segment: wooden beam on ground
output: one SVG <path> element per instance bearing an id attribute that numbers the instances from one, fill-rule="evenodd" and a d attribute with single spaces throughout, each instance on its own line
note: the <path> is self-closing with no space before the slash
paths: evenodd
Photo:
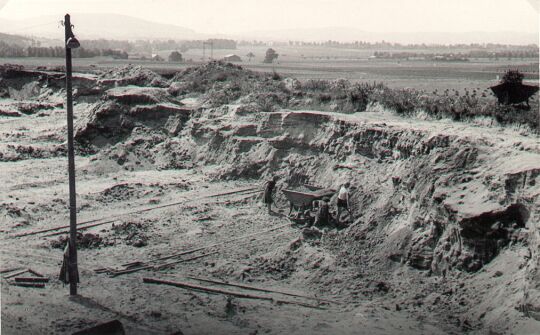
<path id="1" fill-rule="evenodd" d="M 15 282 L 30 282 L 45 283 L 49 282 L 49 278 L 37 277 L 15 277 Z"/>
<path id="2" fill-rule="evenodd" d="M 29 271 L 27 270 L 29 269 L 25 269 L 20 271 L 4 276 L 3 278 L 8 279 L 13 277 L 18 276 Z"/>
<path id="3" fill-rule="evenodd" d="M 28 267 L 28 272 L 29 272 L 35 275 L 36 276 L 40 277 L 44 277 L 43 275 L 29 268 Z"/>
<path id="4" fill-rule="evenodd" d="M 190 261 L 205 257 L 211 255 L 218 253 L 217 251 L 213 252 L 204 254 L 186 259 L 183 259 L 163 264 L 157 265 L 146 265 L 141 267 L 133 268 L 128 267 L 127 269 L 123 270 L 115 271 L 111 271 L 110 274 L 114 277 L 120 275 L 137 272 L 143 270 L 147 269 L 160 270 L 169 266 L 176 264 Z"/>
<path id="5" fill-rule="evenodd" d="M 208 287 L 193 284 L 182 282 L 176 282 L 152 278 L 143 278 L 143 283 L 156 284 L 160 284 L 178 287 L 188 289 L 204 292 L 211 293 L 222 294 L 241 298 L 263 300 L 274 302 L 281 304 L 290 304 L 302 306 L 312 308 L 321 309 L 321 307 L 317 306 L 294 301 L 277 300 L 271 297 L 267 296 L 262 296 L 231 291 L 224 290 Z"/>
<path id="6" fill-rule="evenodd" d="M 9 284 L 16 286 L 24 287 L 41 288 L 45 288 L 45 284 L 41 283 L 37 283 L 19 282 L 12 282 Z"/>
<path id="7" fill-rule="evenodd" d="M 77 228 L 77 231 L 85 230 L 90 228 L 114 222 L 119 221 L 118 219 L 114 219 L 114 220 L 107 221 L 89 225 L 80 227 Z M 45 235 L 42 237 L 48 237 L 60 235 L 70 233 L 67 231 L 60 231 L 62 232 L 57 232 Z M 29 235 L 24 235 L 27 236 Z"/>
<path id="8" fill-rule="evenodd" d="M 122 270 L 114 271 L 104 268 L 99 268 L 94 270 L 94 272 L 99 273 L 107 272 L 113 276 L 136 272 L 142 270 L 153 268 L 159 269 L 162 268 L 162 265 L 149 265 L 150 263 L 165 260 L 182 256 L 209 249 L 216 246 L 222 245 L 227 243 L 260 235 L 283 228 L 292 225 L 289 223 L 282 225 L 268 229 L 263 231 L 250 234 L 205 246 L 162 257 L 150 260 L 146 262 L 135 261 L 123 264 L 123 266 L 127 266 L 129 268 Z M 188 261 L 207 256 L 217 252 L 213 252 L 198 256 L 194 257 L 186 260 L 186 259 L 168 263 L 169 265 Z M 130 268 L 130 264 L 136 264 L 139 263 L 144 266 L 136 268 Z"/>
<path id="9" fill-rule="evenodd" d="M 308 296 L 292 293 L 282 291 L 263 288 L 236 283 L 222 281 L 210 279 L 191 276 L 187 276 L 187 278 L 196 280 L 215 284 L 228 286 L 241 288 L 251 290 L 264 292 L 271 293 L 276 293 L 284 295 L 302 298 L 306 299 L 319 301 L 337 304 L 341 304 L 340 302 L 316 297 Z"/>
<path id="10" fill-rule="evenodd" d="M 169 266 L 176 264 L 190 261 L 198 259 L 219 253 L 216 251 L 214 252 L 212 252 L 204 254 L 186 259 L 182 259 L 180 260 L 167 263 L 158 265 L 154 267 L 156 270 L 160 270 Z"/>
<path id="11" fill-rule="evenodd" d="M 244 189 L 231 191 L 208 196 L 209 198 L 233 194 L 245 192 L 250 191 L 254 191 L 249 193 L 252 193 L 259 192 L 259 187 L 249 187 L 251 188 L 246 188 Z M 258 191 L 255 191 L 256 190 Z"/>
<path id="12" fill-rule="evenodd" d="M 16 268 L 12 268 L 1 270 L 0 273 L 1 274 L 7 273 L 22 269 L 21 267 L 14 267 Z"/>

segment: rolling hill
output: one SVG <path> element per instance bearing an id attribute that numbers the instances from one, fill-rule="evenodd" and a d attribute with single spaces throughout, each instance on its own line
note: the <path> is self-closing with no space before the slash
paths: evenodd
<path id="1" fill-rule="evenodd" d="M 71 15 L 75 33 L 79 38 L 94 39 L 104 38 L 109 39 L 195 39 L 205 37 L 190 29 L 174 25 L 158 23 L 123 15 L 115 14 L 79 14 L 75 13 Z M 59 23 L 64 17 L 48 16 L 42 16 L 36 18 L 24 20 L 10 20 L 0 19 L 0 31 L 9 33 L 50 38 L 61 38 L 63 35 L 63 28 Z"/>

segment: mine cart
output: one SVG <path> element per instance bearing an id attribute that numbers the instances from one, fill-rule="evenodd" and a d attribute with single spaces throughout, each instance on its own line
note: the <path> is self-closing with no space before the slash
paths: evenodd
<path id="1" fill-rule="evenodd" d="M 523 84 L 524 74 L 517 70 L 507 70 L 503 76 L 501 82 L 497 85 L 491 87 L 491 89 L 498 99 L 498 102 L 505 105 L 516 104 L 526 102 L 528 108 L 529 106 L 528 100 L 538 91 L 538 86 L 529 85 Z"/>
<path id="2" fill-rule="evenodd" d="M 499 103 L 507 105 L 512 104 L 518 104 L 524 102 L 528 103 L 528 99 L 532 97 L 539 89 L 537 86 L 529 85 L 518 83 L 502 83 L 495 86 L 492 86 L 491 89 L 497 97 Z"/>
<path id="3" fill-rule="evenodd" d="M 335 194 L 336 190 L 328 188 L 324 189 L 319 187 L 308 185 L 304 186 L 310 190 L 308 191 L 298 191 L 287 189 L 282 190 L 290 204 L 290 209 L 289 216 L 291 216 L 294 208 L 297 212 L 291 218 L 295 220 L 298 224 L 308 219 L 306 213 L 310 213 L 313 209 L 313 201 L 320 200 L 326 197 L 330 198 Z"/>

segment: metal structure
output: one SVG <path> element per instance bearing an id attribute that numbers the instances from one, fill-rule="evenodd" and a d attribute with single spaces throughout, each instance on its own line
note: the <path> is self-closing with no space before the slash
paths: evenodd
<path id="1" fill-rule="evenodd" d="M 312 208 L 313 201 L 320 200 L 326 197 L 331 197 L 335 194 L 336 190 L 328 188 L 324 189 L 316 187 L 305 185 L 310 191 L 298 191 L 287 189 L 282 190 L 282 191 L 290 204 L 290 213 L 292 213 L 292 209 L 295 208 L 299 210 L 308 210 Z"/>
<path id="2" fill-rule="evenodd" d="M 77 231 L 76 214 L 76 200 L 75 177 L 75 173 L 73 127 L 73 109 L 72 86 L 72 60 L 71 49 L 78 48 L 80 45 L 73 33 L 69 14 L 66 14 L 64 22 L 65 32 L 66 71 L 66 91 L 67 99 L 66 103 L 67 117 L 68 154 L 69 193 L 70 225 L 68 260 L 67 268 L 70 287 L 70 295 L 77 295 L 78 272 L 77 257 L 76 235 Z"/>
<path id="3" fill-rule="evenodd" d="M 528 105 L 528 100 L 539 90 L 538 86 L 528 85 L 520 83 L 501 83 L 490 88 L 497 97 L 499 103 L 507 105 L 514 104 L 518 104 L 524 102 Z"/>

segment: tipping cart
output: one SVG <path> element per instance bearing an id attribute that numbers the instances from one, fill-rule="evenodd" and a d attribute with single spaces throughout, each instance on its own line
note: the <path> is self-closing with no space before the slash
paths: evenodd
<path id="1" fill-rule="evenodd" d="M 311 219 L 311 213 L 313 210 L 313 201 L 320 200 L 326 197 L 332 197 L 336 193 L 336 189 L 326 188 L 322 188 L 310 185 L 304 185 L 310 191 L 297 191 L 289 189 L 284 189 L 282 191 L 290 204 L 290 208 L 289 217 L 297 223 L 305 223 L 306 221 Z M 295 214 L 291 216 L 293 210 L 297 210 Z"/>

